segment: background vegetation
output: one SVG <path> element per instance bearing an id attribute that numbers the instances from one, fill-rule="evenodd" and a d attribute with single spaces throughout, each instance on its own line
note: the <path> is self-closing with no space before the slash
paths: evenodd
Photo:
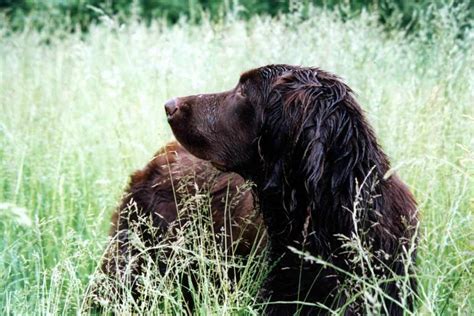
<path id="1" fill-rule="evenodd" d="M 105 247 L 110 216 L 132 171 L 144 165 L 157 149 L 172 137 L 163 112 L 163 102 L 173 96 L 216 91 L 232 87 L 244 69 L 272 63 L 315 65 L 339 74 L 356 92 L 394 166 L 414 192 L 419 203 L 421 224 L 417 275 L 420 282 L 417 314 L 464 315 L 474 314 L 474 220 L 473 216 L 474 138 L 474 81 L 473 30 L 469 25 L 470 3 L 430 8 L 418 16 L 416 32 L 406 33 L 405 29 L 387 28 L 380 24 L 380 12 L 368 10 L 350 16 L 342 9 L 329 10 L 319 7 L 300 7 L 287 14 L 242 16 L 240 11 L 233 9 L 216 16 L 200 15 L 199 20 L 174 18 L 174 25 L 166 19 L 143 19 L 140 14 L 122 14 L 91 1 L 45 3 L 65 11 L 68 18 L 60 23 L 31 11 L 46 2 L 22 1 L 6 3 L 14 7 L 2 20 L 0 36 L 0 314 L 69 314 L 81 311 L 85 291 Z M 192 245 L 205 291 L 196 296 L 196 308 L 202 314 L 256 314 L 260 308 L 254 300 L 265 265 L 259 257 L 250 260 L 248 272 L 236 290 L 225 278 L 216 284 L 205 277 L 213 271 L 224 271 L 233 261 L 211 246 L 209 234 L 196 234 L 203 240 Z M 157 301 L 155 313 L 180 313 L 183 307 L 176 279 L 171 278 L 160 287 L 152 287 Z M 123 312 L 149 311 L 147 306 L 136 306 L 131 299 L 116 308 Z M 84 3 L 94 4 L 106 12 L 117 12 L 120 16 L 85 10 Z M 170 1 L 140 1 L 138 8 L 152 3 L 172 6 Z M 77 10 L 90 13 L 89 17 L 73 14 L 71 3 L 76 4 Z M 18 13 L 22 22 L 10 24 Z M 203 255 L 202 249 L 211 249 L 212 254 Z M 269 6 L 273 14 L 280 10 Z"/>
<path id="2" fill-rule="evenodd" d="M 387 28 L 402 28 L 411 32 L 419 30 L 423 23 L 432 22 L 427 17 L 434 17 L 436 10 L 448 6 L 454 7 L 462 6 L 467 12 L 456 16 L 457 22 L 462 28 L 468 27 L 469 22 L 474 16 L 474 2 L 470 0 L 466 1 L 444 0 L 419 0 L 415 1 L 407 0 L 352 0 L 348 1 L 340 0 L 132 0 L 0 0 L 0 7 L 11 26 L 16 29 L 21 29 L 27 25 L 41 28 L 60 25 L 64 28 L 65 24 L 72 28 L 80 27 L 84 31 L 93 23 L 99 22 L 106 15 L 119 17 L 122 22 L 133 16 L 142 20 L 148 24 L 156 18 L 165 18 L 168 22 L 176 23 L 180 18 L 184 18 L 193 23 L 200 21 L 204 17 L 219 20 L 230 11 L 241 18 L 249 18 L 256 14 L 260 15 L 264 14 L 273 16 L 300 11 L 304 17 L 308 19 L 309 8 L 314 6 L 338 11 L 341 17 L 347 19 L 367 11 L 377 15 L 380 22 Z"/>

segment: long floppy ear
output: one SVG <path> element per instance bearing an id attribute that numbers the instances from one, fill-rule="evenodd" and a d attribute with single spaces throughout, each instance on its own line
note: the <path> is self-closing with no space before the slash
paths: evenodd
<path id="1" fill-rule="evenodd" d="M 359 112 L 358 107 L 350 94 L 350 89 L 337 77 L 319 70 L 298 69 L 284 73 L 274 81 L 269 104 L 267 110 L 267 121 L 274 125 L 269 133 L 274 145 L 278 143 L 280 152 L 285 159 L 284 173 L 293 174 L 304 178 L 306 189 L 311 201 L 317 203 L 320 198 L 329 192 L 322 192 L 322 187 L 335 189 L 341 187 L 347 187 L 350 192 L 354 176 L 352 172 L 359 154 L 358 144 L 354 142 L 357 137 L 357 130 L 353 125 L 351 112 Z M 330 158 L 332 170 L 330 178 L 324 176 Z"/>
<path id="2" fill-rule="evenodd" d="M 265 183 L 262 190 L 269 191 L 267 190 L 276 191 L 281 189 L 283 174 L 284 157 L 288 142 L 288 131 L 291 125 L 286 119 L 283 114 L 282 99 L 282 93 L 277 89 L 275 89 L 275 84 L 270 84 L 269 88 L 270 92 L 263 106 L 262 117 L 262 125 L 260 134 L 258 138 L 258 148 L 259 154 L 264 163 Z"/>

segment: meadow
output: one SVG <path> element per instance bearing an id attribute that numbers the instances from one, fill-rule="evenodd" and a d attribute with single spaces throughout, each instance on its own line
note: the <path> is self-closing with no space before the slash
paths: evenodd
<path id="1" fill-rule="evenodd" d="M 297 13 L 272 18 L 256 16 L 244 21 L 230 13 L 218 22 L 204 19 L 198 25 L 181 20 L 172 26 L 159 19 L 148 26 L 134 18 L 123 24 L 105 15 L 100 24 L 91 26 L 87 33 L 79 31 L 71 33 L 59 28 L 44 30 L 29 28 L 12 33 L 3 23 L 0 31 L 0 313 L 6 315 L 84 314 L 84 294 L 105 248 L 111 213 L 117 205 L 131 172 L 145 165 L 157 149 L 173 138 L 163 110 L 164 101 L 175 96 L 218 91 L 233 87 L 240 73 L 250 68 L 272 63 L 285 63 L 319 67 L 338 74 L 354 89 L 395 169 L 414 192 L 419 205 L 420 218 L 417 275 L 420 284 L 416 315 L 472 315 L 474 311 L 474 66 L 474 31 L 457 23 L 457 11 L 445 8 L 435 14 L 429 29 L 422 28 L 415 34 L 406 34 L 400 30 L 385 30 L 378 24 L 376 15 L 367 13 L 343 20 L 338 13 L 313 8 L 306 20 Z M 196 312 L 200 314 L 258 314 L 261 308 L 255 300 L 265 263 L 258 255 L 251 259 L 245 276 L 238 286 L 230 286 L 228 281 L 214 283 L 205 278 L 207 271 L 216 267 L 225 269 L 219 249 L 209 249 L 213 244 L 204 240 L 196 243 L 193 254 L 199 258 L 204 291 L 195 297 Z M 171 280 L 154 289 L 157 301 L 152 310 L 152 314 L 177 314 L 184 313 L 177 283 Z M 117 309 L 124 314 L 151 311 L 124 300 Z"/>

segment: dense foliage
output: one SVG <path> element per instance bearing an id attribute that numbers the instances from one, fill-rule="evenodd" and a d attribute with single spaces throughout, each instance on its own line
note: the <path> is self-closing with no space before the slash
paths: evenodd
<path id="1" fill-rule="evenodd" d="M 240 17 L 247 18 L 257 14 L 267 14 L 273 16 L 283 13 L 300 11 L 303 15 L 307 15 L 309 6 L 334 9 L 339 11 L 344 19 L 359 14 L 365 10 L 371 11 L 378 15 L 378 20 L 389 28 L 401 27 L 411 31 L 418 29 L 420 25 L 420 13 L 448 6 L 464 6 L 465 14 L 457 16 L 461 19 L 460 23 L 466 27 L 474 16 L 474 4 L 473 0 L 460 1 L 441 0 L 437 1 L 423 0 L 416 1 L 406 0 L 356 0 L 352 1 L 334 0 L 137 0 L 133 1 L 125 0 L 46 0 L 42 1 L 34 0 L 0 0 L 0 7 L 8 21 L 15 29 L 22 28 L 27 24 L 32 24 L 38 27 L 45 27 L 43 16 L 48 17 L 50 27 L 52 19 L 57 24 L 62 24 L 67 20 L 73 28 L 79 26 L 85 31 L 92 23 L 98 22 L 103 16 L 116 16 L 123 20 L 134 14 L 145 20 L 148 24 L 154 19 L 164 17 L 173 24 L 183 17 L 195 22 L 202 20 L 203 16 L 210 15 L 212 19 L 220 19 L 229 12 L 233 12 Z"/>

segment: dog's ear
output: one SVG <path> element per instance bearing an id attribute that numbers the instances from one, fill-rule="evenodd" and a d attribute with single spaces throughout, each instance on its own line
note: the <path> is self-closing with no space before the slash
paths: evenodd
<path id="1" fill-rule="evenodd" d="M 285 73 L 275 81 L 274 90 L 275 99 L 279 102 L 281 120 L 287 124 L 285 132 L 287 136 L 286 149 L 284 153 L 286 155 L 287 167 L 291 167 L 294 171 L 305 179 L 305 185 L 309 195 L 314 195 L 312 201 L 317 201 L 323 194 L 320 190 L 323 182 L 330 182 L 331 186 L 339 186 L 351 176 L 354 163 L 351 159 L 354 147 L 358 145 L 353 143 L 355 130 L 349 113 L 353 100 L 346 85 L 336 77 L 332 77 L 315 69 L 311 72 L 297 70 Z M 333 178 L 329 179 L 324 176 L 328 163 L 328 159 L 332 160 L 331 165 L 338 168 L 337 172 L 331 172 Z M 291 161 L 299 161 L 302 165 L 292 166 Z M 334 158 L 331 153 L 338 156 Z"/>
<path id="2" fill-rule="evenodd" d="M 318 182 L 322 179 L 326 163 L 325 160 L 331 159 L 331 168 L 336 169 L 331 172 L 333 178 L 324 181 L 331 181 L 331 187 L 340 186 L 342 181 L 346 180 L 352 176 L 351 171 L 354 166 L 352 159 L 354 155 L 357 144 L 354 143 L 356 130 L 354 128 L 352 119 L 348 109 L 348 104 L 353 99 L 346 90 L 344 85 L 337 81 L 329 85 L 325 84 L 322 93 L 309 100 L 313 104 L 307 105 L 315 109 L 304 125 L 301 137 L 303 141 L 301 145 L 306 148 L 307 153 L 303 160 L 306 164 L 305 169 L 307 177 L 315 190 Z"/>
<path id="3" fill-rule="evenodd" d="M 275 159 L 280 158 L 284 156 L 288 140 L 288 128 L 292 125 L 283 113 L 284 109 L 282 105 L 284 101 L 284 91 L 281 89 L 283 86 L 282 80 L 285 80 L 283 76 L 291 76 L 291 71 L 287 71 L 281 76 L 279 76 L 270 84 L 268 96 L 263 105 L 262 116 L 262 125 L 259 136 L 258 145 L 260 157 L 267 163 L 273 164 L 276 163 Z"/>

